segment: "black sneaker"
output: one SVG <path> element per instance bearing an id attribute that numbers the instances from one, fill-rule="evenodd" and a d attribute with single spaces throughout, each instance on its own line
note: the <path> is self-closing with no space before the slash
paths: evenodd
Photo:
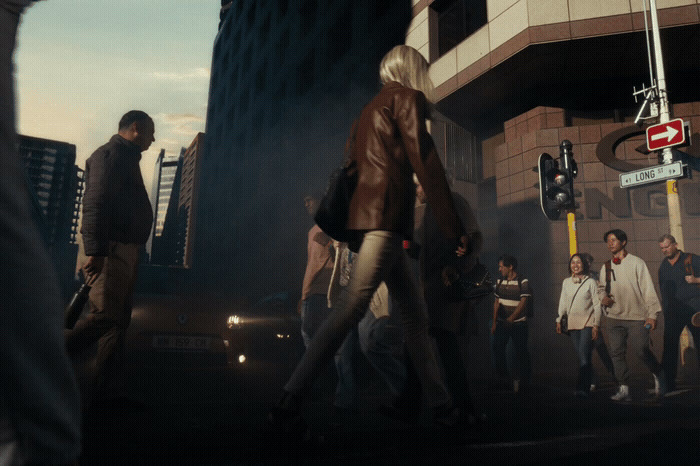
<path id="1" fill-rule="evenodd" d="M 461 417 L 459 408 L 454 407 L 452 404 L 447 404 L 433 408 L 433 422 L 439 426 L 446 427 L 453 427 L 458 425 Z"/>

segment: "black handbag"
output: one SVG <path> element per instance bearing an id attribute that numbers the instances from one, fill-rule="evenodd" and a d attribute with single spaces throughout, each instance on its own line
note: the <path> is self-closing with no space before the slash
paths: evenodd
<path id="1" fill-rule="evenodd" d="M 568 328 L 568 315 L 564 313 L 560 319 L 561 334 L 565 334 L 569 336 L 570 332 Z"/>
<path id="2" fill-rule="evenodd" d="M 326 192 L 320 202 L 314 217 L 315 223 L 329 236 L 335 240 L 341 242 L 349 242 L 355 239 L 355 235 L 347 229 L 347 223 L 349 215 L 349 204 L 357 184 L 357 170 L 354 162 L 350 162 L 349 164 L 336 170 L 331 174 Z"/>

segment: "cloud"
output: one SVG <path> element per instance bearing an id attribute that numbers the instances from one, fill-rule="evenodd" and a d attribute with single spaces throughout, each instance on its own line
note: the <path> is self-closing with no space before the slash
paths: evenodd
<path id="1" fill-rule="evenodd" d="M 177 82 L 189 81 L 201 79 L 209 79 L 211 74 L 209 69 L 200 67 L 181 72 L 157 72 L 159 71 L 148 73 L 146 76 L 154 80 L 162 81 Z"/>
<path id="2" fill-rule="evenodd" d="M 175 136 L 184 136 L 188 139 L 193 139 L 198 132 L 203 131 L 205 121 L 203 117 L 188 113 L 160 113 L 154 116 L 154 120 L 156 121 L 157 131 L 170 137 Z M 184 139 L 182 137 L 178 139 Z"/>

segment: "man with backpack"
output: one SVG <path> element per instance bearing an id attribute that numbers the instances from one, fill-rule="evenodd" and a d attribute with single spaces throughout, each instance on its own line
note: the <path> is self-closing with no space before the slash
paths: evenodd
<path id="1" fill-rule="evenodd" d="M 492 326 L 491 331 L 491 345 L 493 358 L 496 368 L 502 376 L 509 377 L 506 355 L 507 342 L 512 341 L 512 366 L 513 391 L 518 394 L 529 384 L 531 373 L 531 361 L 528 346 L 528 336 L 529 332 L 528 319 L 532 317 L 532 292 L 528 279 L 521 276 L 517 271 L 517 261 L 513 256 L 504 255 L 499 258 L 499 271 L 502 277 L 496 284 Z"/>
<path id="2" fill-rule="evenodd" d="M 663 353 L 661 365 L 667 378 L 667 388 L 669 392 L 675 390 L 675 382 L 677 371 L 677 364 L 679 349 L 679 338 L 685 326 L 687 325 L 696 345 L 700 342 L 700 328 L 693 326 L 691 322 L 693 315 L 700 310 L 700 277 L 696 275 L 700 270 L 700 257 L 691 253 L 687 253 L 680 251 L 673 235 L 665 234 L 659 240 L 659 246 L 666 259 L 662 261 L 659 270 L 659 282 L 661 293 L 661 298 L 665 319 Z"/>
<path id="3" fill-rule="evenodd" d="M 632 401 L 629 387 L 630 373 L 626 358 L 627 348 L 640 359 L 654 375 L 656 396 L 663 396 L 667 391 L 664 373 L 658 361 L 650 349 L 649 331 L 656 328 L 658 315 L 662 310 L 647 265 L 642 259 L 627 252 L 625 248 L 627 241 L 627 234 L 618 228 L 605 232 L 604 239 L 613 257 L 604 263 L 600 272 L 599 292 L 606 319 L 606 327 L 611 356 L 615 371 L 615 376 L 620 385 L 618 391 L 610 398 L 615 401 Z"/>

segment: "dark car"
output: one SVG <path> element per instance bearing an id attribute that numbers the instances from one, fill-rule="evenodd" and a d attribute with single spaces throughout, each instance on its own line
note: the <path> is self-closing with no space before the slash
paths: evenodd
<path id="1" fill-rule="evenodd" d="M 244 306 L 228 315 L 226 319 L 227 332 L 225 337 L 228 342 L 229 361 L 239 365 L 268 362 L 289 367 L 296 365 L 304 350 L 300 331 L 301 327 L 301 320 L 296 310 L 296 305 L 286 291 L 266 296 L 250 307 Z"/>
<path id="2" fill-rule="evenodd" d="M 172 295 L 154 295 L 135 295 L 131 322 L 126 337 L 126 350 L 128 359 L 132 364 L 165 367 L 169 366 L 186 367 L 199 367 L 226 366 L 228 361 L 224 333 L 227 329 L 222 320 L 226 317 L 227 309 L 200 297 L 187 297 Z"/>

